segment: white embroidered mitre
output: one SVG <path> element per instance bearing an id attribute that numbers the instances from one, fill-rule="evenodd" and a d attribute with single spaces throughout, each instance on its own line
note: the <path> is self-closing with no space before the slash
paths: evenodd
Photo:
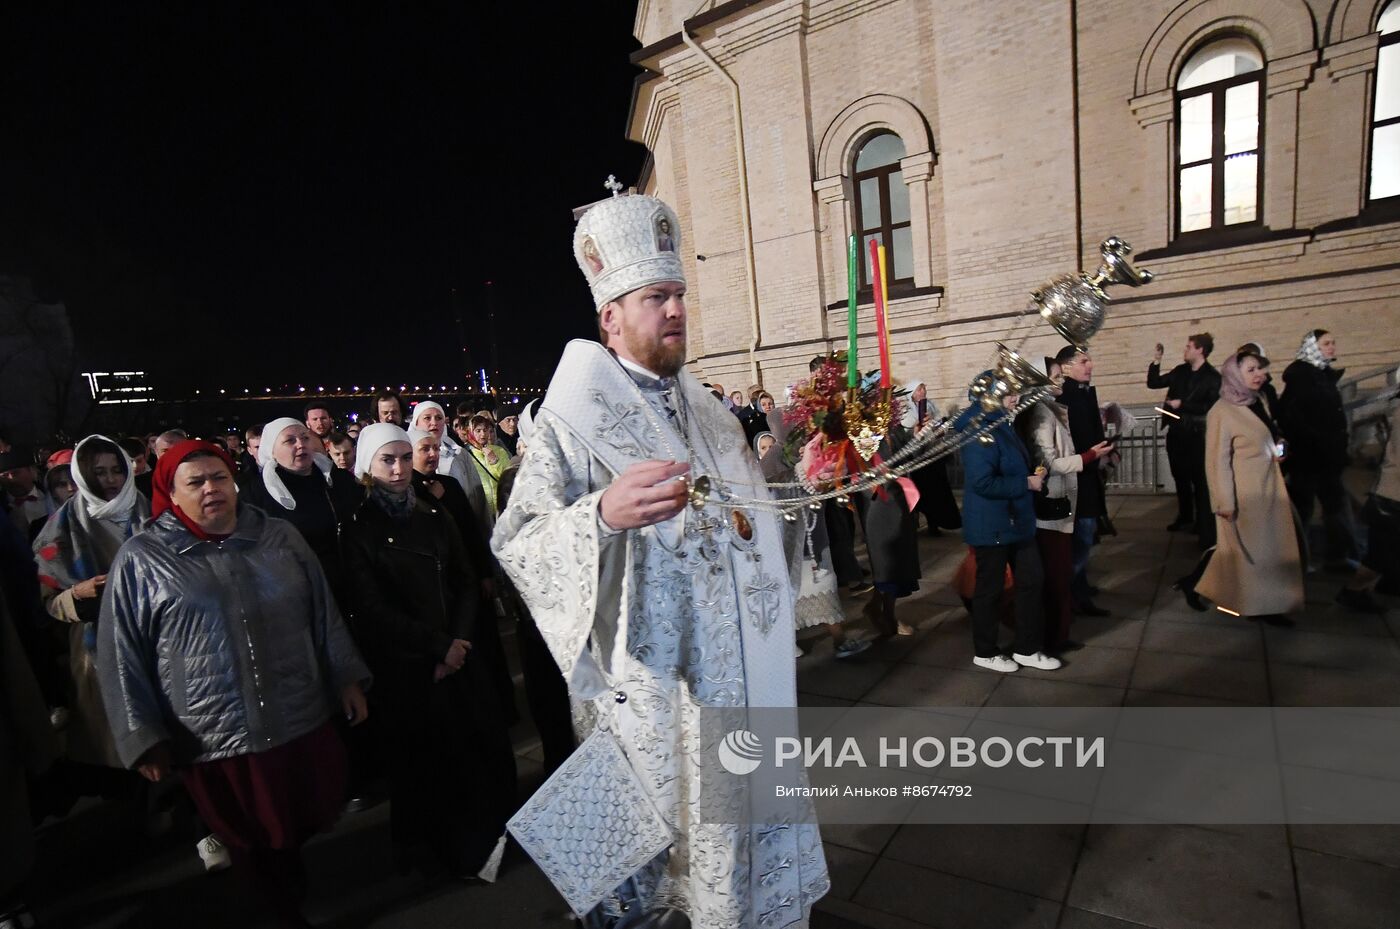
<path id="1" fill-rule="evenodd" d="M 624 295 L 647 285 L 669 281 L 685 282 L 679 251 L 681 242 L 680 226 L 675 212 L 659 199 L 644 195 L 614 196 L 593 205 L 580 219 L 574 232 L 573 245 L 574 256 L 590 287 L 597 310 Z"/>

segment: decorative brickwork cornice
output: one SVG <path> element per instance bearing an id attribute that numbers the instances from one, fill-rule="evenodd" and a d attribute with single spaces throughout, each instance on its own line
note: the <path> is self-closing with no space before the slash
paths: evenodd
<path id="1" fill-rule="evenodd" d="M 732 55 L 737 56 L 747 51 L 796 33 L 805 32 L 807 27 L 807 0 L 786 0 L 784 2 L 756 9 L 752 14 L 717 27 L 715 33 Z"/>
<path id="2" fill-rule="evenodd" d="M 906 183 L 928 180 L 933 175 L 935 163 L 935 154 L 929 150 L 921 153 L 917 153 L 900 160 L 899 164 Z"/>
<path id="3" fill-rule="evenodd" d="M 654 151 L 667 115 L 680 106 L 680 94 L 670 82 L 661 82 L 650 95 L 642 128 L 642 144 L 650 151 Z"/>
<path id="4" fill-rule="evenodd" d="M 882 7 L 905 1 L 903 0 L 809 0 L 807 17 L 808 21 L 807 32 L 812 33 L 835 26 Z"/>
<path id="5" fill-rule="evenodd" d="M 1294 55 L 1269 61 L 1266 70 L 1265 92 L 1269 96 L 1291 91 L 1300 91 L 1310 82 L 1320 54 L 1314 49 Z"/>
<path id="6" fill-rule="evenodd" d="M 1376 69 L 1378 61 L 1379 33 L 1370 33 L 1359 37 L 1330 45 L 1322 50 L 1322 74 L 1333 82 L 1337 82 L 1346 77 L 1370 72 Z"/>
<path id="7" fill-rule="evenodd" d="M 1132 98 L 1128 102 L 1133 114 L 1141 128 L 1173 120 L 1174 114 L 1174 95 L 1172 89 L 1168 88 Z"/>
<path id="8" fill-rule="evenodd" d="M 691 36 L 726 69 L 744 53 L 790 35 L 806 31 L 806 0 L 781 0 L 781 2 L 755 5 L 743 14 L 731 20 L 696 30 Z M 673 84 L 680 85 L 709 74 L 711 69 L 689 48 L 680 44 L 657 61 L 657 66 Z"/>
<path id="9" fill-rule="evenodd" d="M 850 177 L 843 175 L 836 175 L 831 177 L 821 178 L 813 183 L 813 189 L 819 201 L 824 204 L 836 203 L 852 197 Z"/>

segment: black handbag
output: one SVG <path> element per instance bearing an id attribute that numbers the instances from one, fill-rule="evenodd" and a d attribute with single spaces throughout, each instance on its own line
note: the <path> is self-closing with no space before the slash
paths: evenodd
<path id="1" fill-rule="evenodd" d="M 1050 497 L 1047 490 L 1043 489 L 1033 496 L 1034 512 L 1038 521 L 1058 521 L 1068 518 L 1071 514 L 1071 503 L 1068 497 Z"/>

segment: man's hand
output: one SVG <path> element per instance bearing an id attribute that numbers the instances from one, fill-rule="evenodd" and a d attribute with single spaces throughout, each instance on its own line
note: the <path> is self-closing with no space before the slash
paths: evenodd
<path id="1" fill-rule="evenodd" d="M 604 492 L 599 503 L 599 513 L 606 525 L 616 530 L 634 529 L 662 522 L 680 513 L 687 504 L 689 493 L 689 482 L 677 479 L 689 472 L 689 464 L 682 462 L 652 460 L 638 463 L 627 468 Z"/>
<path id="2" fill-rule="evenodd" d="M 105 587 L 108 575 L 102 574 L 87 580 L 81 581 L 72 588 L 75 599 L 84 600 L 99 597 Z"/>
<path id="3" fill-rule="evenodd" d="M 1178 399 L 1171 399 L 1166 401 L 1166 406 L 1172 409 L 1179 409 L 1182 405 L 1182 400 Z"/>
<path id="4" fill-rule="evenodd" d="M 1153 363 L 1160 365 L 1164 355 L 1164 347 L 1161 343 L 1157 343 L 1154 352 L 1154 359 Z"/>
<path id="5" fill-rule="evenodd" d="M 137 771 L 147 780 L 154 783 L 160 782 L 170 775 L 172 761 L 168 742 L 161 742 L 146 751 L 137 763 Z"/>
<path id="6" fill-rule="evenodd" d="M 368 716 L 368 707 L 364 693 L 358 682 L 351 682 L 340 689 L 340 697 L 343 711 L 346 719 L 350 726 L 355 726 L 365 721 Z"/>
<path id="7" fill-rule="evenodd" d="M 439 663 L 435 666 L 434 673 L 434 683 L 438 683 L 455 672 L 455 670 L 444 663 Z"/>
<path id="8" fill-rule="evenodd" d="M 443 663 L 454 671 L 461 669 L 465 661 L 466 655 L 471 646 L 467 640 L 459 639 L 454 639 L 444 659 Z"/>
<path id="9" fill-rule="evenodd" d="M 1045 478 L 1045 473 L 1038 472 L 1028 476 L 1028 487 L 1031 492 L 1038 493 L 1042 490 Z"/>

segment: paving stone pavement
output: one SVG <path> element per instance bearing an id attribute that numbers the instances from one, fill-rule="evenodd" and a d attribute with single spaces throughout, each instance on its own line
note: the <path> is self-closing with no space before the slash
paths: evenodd
<path id="1" fill-rule="evenodd" d="M 833 892 L 819 908 L 841 927 L 971 929 L 1237 929 L 1373 929 L 1400 925 L 1400 826 L 904 825 L 824 827 L 823 834 L 834 879 Z M 860 657 L 836 662 L 826 639 L 810 639 L 810 651 L 798 661 L 799 703 L 931 707 L 985 717 L 1006 706 L 1400 706 L 1400 600 L 1386 617 L 1351 615 L 1331 602 L 1342 579 L 1320 574 L 1307 577 L 1308 603 L 1295 628 L 1275 628 L 1189 607 L 1169 585 L 1192 567 L 1198 556 L 1194 536 L 1166 532 L 1174 500 L 1124 496 L 1111 500 L 1119 534 L 1095 548 L 1090 573 L 1112 618 L 1076 620 L 1072 636 L 1086 644 L 1055 673 L 1023 669 L 1008 676 L 973 668 L 969 617 L 946 583 L 966 550 L 955 534 L 919 538 L 924 577 L 920 593 L 899 603 L 900 617 L 918 628 L 912 639 L 881 642 Z M 851 601 L 847 612 L 855 629 L 860 605 Z"/>
<path id="2" fill-rule="evenodd" d="M 813 918 L 813 929 L 1200 929 L 1371 929 L 1400 926 L 1400 826 L 932 825 L 824 825 L 822 829 L 834 887 Z M 917 626 L 916 636 L 881 642 L 859 657 L 837 662 L 824 635 L 803 638 L 809 652 L 797 661 L 802 706 L 883 705 L 936 715 L 963 729 L 1017 706 L 1400 705 L 1400 608 L 1381 618 L 1345 614 L 1331 603 L 1340 580 L 1320 574 L 1308 578 L 1308 610 L 1293 630 L 1263 627 L 1216 613 L 1194 613 L 1168 585 L 1196 561 L 1193 537 L 1165 532 L 1171 500 L 1120 496 L 1112 501 L 1119 534 L 1097 548 L 1092 565 L 1111 619 L 1078 619 L 1073 635 L 1087 644 L 1059 671 L 1001 675 L 973 668 L 967 614 L 946 583 L 965 551 L 957 534 L 919 538 L 924 578 L 919 594 L 899 603 L 900 615 Z M 34 896 L 36 913 L 46 927 L 246 927 L 261 925 L 230 874 L 204 874 L 193 852 L 193 838 L 134 839 L 106 807 L 92 804 L 41 831 L 42 874 Z M 313 925 L 341 929 L 456 926 L 571 926 L 566 907 L 531 863 L 512 854 L 495 886 L 429 886 L 394 871 L 386 805 L 349 817 L 306 850 L 313 890 L 306 909 Z M 516 733 L 523 791 L 539 782 L 538 744 L 525 726 Z M 859 598 L 846 602 L 854 631 L 862 631 Z"/>

